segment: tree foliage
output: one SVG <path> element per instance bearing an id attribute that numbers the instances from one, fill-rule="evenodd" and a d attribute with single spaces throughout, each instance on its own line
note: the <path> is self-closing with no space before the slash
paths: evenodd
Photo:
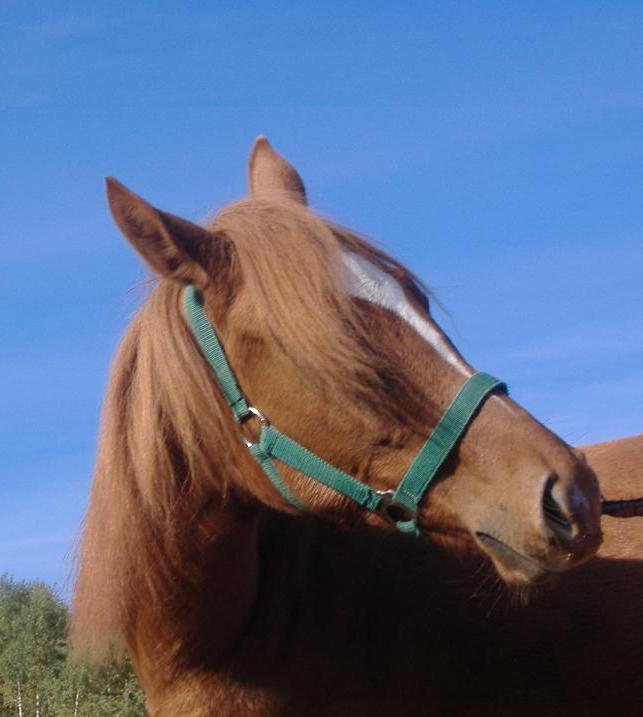
<path id="1" fill-rule="evenodd" d="M 13 580 L 7 576 L 0 576 L 0 717 L 137 717 L 145 714 L 143 696 L 129 661 L 125 658 L 113 661 L 98 668 L 93 668 L 78 662 L 71 656 L 66 635 L 67 608 L 50 587 L 40 582 L 27 583 Z"/>

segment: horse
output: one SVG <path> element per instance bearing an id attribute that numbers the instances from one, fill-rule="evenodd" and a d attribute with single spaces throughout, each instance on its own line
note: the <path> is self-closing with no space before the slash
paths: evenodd
<path id="1" fill-rule="evenodd" d="M 433 319 L 430 293 L 406 267 L 355 233 L 317 215 L 309 208 L 303 180 L 293 167 L 260 136 L 251 151 L 248 168 L 249 197 L 226 207 L 205 227 L 157 209 L 112 178 L 107 180 L 108 203 L 117 225 L 159 280 L 126 332 L 116 356 L 103 409 L 97 463 L 79 551 L 70 629 L 76 649 L 96 660 L 125 647 L 144 687 L 149 715 L 387 715 L 394 712 L 451 715 L 563 714 L 561 705 L 586 704 L 578 681 L 560 675 L 561 639 L 568 633 L 568 613 L 556 625 L 542 616 L 537 639 L 523 595 L 557 576 L 563 581 L 590 566 L 601 540 L 599 484 L 584 458 L 509 398 L 500 382 L 473 370 Z"/>
<path id="2" fill-rule="evenodd" d="M 508 657 L 505 674 L 521 679 L 524 672 L 537 676 L 540 667 L 538 655 L 550 654 L 556 666 L 553 671 L 559 687 L 549 688 L 549 694 L 555 696 L 551 704 L 533 709 L 535 714 L 569 714 L 598 715 L 614 712 L 624 717 L 643 714 L 643 675 L 639 667 L 643 662 L 643 522 L 641 507 L 643 490 L 643 434 L 597 444 L 580 446 L 579 450 L 598 477 L 603 500 L 602 543 L 595 559 L 564 575 L 545 592 L 533 597 L 524 609 L 509 609 L 502 614 L 508 623 L 506 648 Z M 516 713 L 523 713 L 519 690 L 509 688 L 508 693 Z M 494 675 L 500 667 L 494 658 Z"/>
<path id="3" fill-rule="evenodd" d="M 604 498 L 604 513 L 621 517 L 634 517 L 643 515 L 643 444 L 643 434 L 607 441 L 597 444 L 583 446 L 581 450 L 599 478 Z"/>
<path id="4" fill-rule="evenodd" d="M 597 475 L 604 500 L 603 512 L 607 517 L 602 521 L 604 539 L 599 551 L 600 556 L 619 559 L 643 560 L 643 470 L 643 434 L 580 447 L 588 462 Z"/>

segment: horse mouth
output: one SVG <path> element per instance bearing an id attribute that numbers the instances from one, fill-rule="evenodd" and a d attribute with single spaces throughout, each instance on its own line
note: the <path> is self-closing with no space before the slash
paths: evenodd
<path id="1" fill-rule="evenodd" d="M 475 535 L 484 550 L 488 553 L 502 578 L 510 583 L 519 584 L 533 584 L 547 582 L 555 574 L 536 558 L 530 557 L 519 552 L 496 537 L 478 530 Z"/>

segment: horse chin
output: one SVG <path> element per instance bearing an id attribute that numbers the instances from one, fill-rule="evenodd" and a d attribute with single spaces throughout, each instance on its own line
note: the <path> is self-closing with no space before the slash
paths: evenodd
<path id="1" fill-rule="evenodd" d="M 536 558 L 525 555 L 513 548 L 494 536 L 484 532 L 476 532 L 476 541 L 485 554 L 489 556 L 500 577 L 509 585 L 524 586 L 541 585 L 551 581 L 557 573 Z"/>

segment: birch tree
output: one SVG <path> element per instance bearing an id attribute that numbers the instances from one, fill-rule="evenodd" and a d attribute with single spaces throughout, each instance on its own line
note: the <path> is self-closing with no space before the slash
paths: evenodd
<path id="1" fill-rule="evenodd" d="M 66 632 L 67 608 L 51 589 L 42 583 L 24 583 L 2 576 L 0 580 L 0 717 L 141 717 L 145 714 L 143 696 L 129 660 L 125 658 L 114 660 L 98 668 L 92 668 L 76 661 L 70 656 Z"/>

